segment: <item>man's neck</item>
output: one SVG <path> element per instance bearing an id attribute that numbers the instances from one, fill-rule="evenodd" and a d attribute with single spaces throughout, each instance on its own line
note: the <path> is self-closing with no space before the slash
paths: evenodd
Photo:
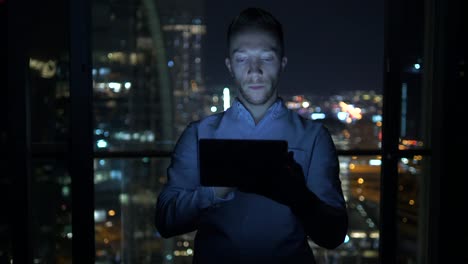
<path id="1" fill-rule="evenodd" d="M 252 116 L 255 122 L 257 125 L 260 121 L 266 114 L 268 110 L 275 102 L 277 98 L 278 97 L 273 97 L 264 104 L 258 105 L 254 105 L 247 102 L 242 98 L 239 98 L 239 99 L 250 113 Z"/>

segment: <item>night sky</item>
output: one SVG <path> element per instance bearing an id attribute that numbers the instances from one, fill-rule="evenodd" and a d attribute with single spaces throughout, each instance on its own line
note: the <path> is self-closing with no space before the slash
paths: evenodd
<path id="1" fill-rule="evenodd" d="M 328 95 L 341 92 L 345 90 L 382 90 L 383 61 L 384 5 L 383 0 L 375 1 L 371 0 L 351 1 L 338 0 L 320 1 L 306 1 L 292 0 L 282 1 L 262 0 L 252 1 L 242 0 L 230 1 L 206 0 L 205 16 L 207 28 L 207 33 L 205 47 L 205 70 L 207 77 L 207 87 L 216 89 L 230 84 L 231 79 L 224 65 L 226 29 L 230 19 L 243 9 L 250 6 L 263 7 L 277 17 L 283 25 L 285 36 L 285 45 L 288 64 L 280 82 L 279 92 L 287 95 L 297 94 L 314 95 Z"/>

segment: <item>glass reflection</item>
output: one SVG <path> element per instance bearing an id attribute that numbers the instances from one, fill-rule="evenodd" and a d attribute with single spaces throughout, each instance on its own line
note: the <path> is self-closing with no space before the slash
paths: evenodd
<path id="1" fill-rule="evenodd" d="M 94 215 L 95 221 L 96 263 L 161 263 L 167 254 L 171 254 L 175 245 L 173 240 L 163 240 L 154 227 L 154 208 L 158 191 L 165 180 L 165 172 L 168 165 L 169 159 L 136 158 L 136 159 L 94 159 L 95 169 L 94 183 L 95 189 L 95 211 Z"/>
<path id="2" fill-rule="evenodd" d="M 344 193 L 348 208 L 349 222 L 349 228 L 347 237 L 343 244 L 334 250 L 326 250 L 318 247 L 311 243 L 317 257 L 317 263 L 378 263 L 379 233 L 380 182 L 380 178 L 381 160 L 380 156 L 340 156 L 340 176 Z"/>
<path id="3" fill-rule="evenodd" d="M 400 158 L 398 172 L 398 207 L 397 221 L 398 227 L 398 244 L 399 260 L 402 263 L 417 263 L 421 239 L 419 234 L 423 226 L 421 223 L 427 222 L 424 217 L 427 212 L 423 211 L 428 207 L 424 204 L 427 202 L 424 196 L 423 186 L 427 186 L 427 183 L 424 182 L 429 171 L 430 161 L 429 157 L 418 155 Z"/>
<path id="4" fill-rule="evenodd" d="M 71 247 L 73 235 L 71 217 L 72 212 L 71 193 L 71 178 L 69 174 L 64 160 L 35 160 L 32 167 L 31 198 L 32 218 L 31 222 L 33 231 L 32 238 L 34 251 L 33 255 L 35 263 L 71 263 L 72 253 Z"/>

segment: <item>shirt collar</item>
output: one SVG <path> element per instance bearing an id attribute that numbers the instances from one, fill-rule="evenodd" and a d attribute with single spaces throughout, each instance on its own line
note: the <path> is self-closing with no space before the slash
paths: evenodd
<path id="1" fill-rule="evenodd" d="M 281 116 L 286 113 L 287 109 L 285 105 L 284 106 L 284 101 L 281 97 L 277 97 L 277 98 L 274 103 L 270 106 L 265 115 L 264 118 L 267 118 L 270 114 L 272 119 L 275 119 Z M 253 118 L 250 113 L 247 109 L 239 99 L 237 96 L 234 100 L 233 105 L 231 106 L 234 116 L 238 119 L 242 118 L 251 120 L 253 123 Z"/>

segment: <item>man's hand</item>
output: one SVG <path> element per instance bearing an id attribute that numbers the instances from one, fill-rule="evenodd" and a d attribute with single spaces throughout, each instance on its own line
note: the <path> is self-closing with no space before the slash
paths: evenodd
<path id="1" fill-rule="evenodd" d="M 278 202 L 288 206 L 292 206 L 298 203 L 309 191 L 307 187 L 302 167 L 294 160 L 293 153 L 290 151 L 287 156 L 282 170 L 272 175 L 268 175 L 266 182 L 259 182 L 240 187 L 240 191 L 259 194 Z"/>
<path id="2" fill-rule="evenodd" d="M 225 199 L 228 194 L 229 193 L 235 191 L 235 188 L 231 187 L 213 187 L 215 192 L 215 195 L 219 198 Z"/>

